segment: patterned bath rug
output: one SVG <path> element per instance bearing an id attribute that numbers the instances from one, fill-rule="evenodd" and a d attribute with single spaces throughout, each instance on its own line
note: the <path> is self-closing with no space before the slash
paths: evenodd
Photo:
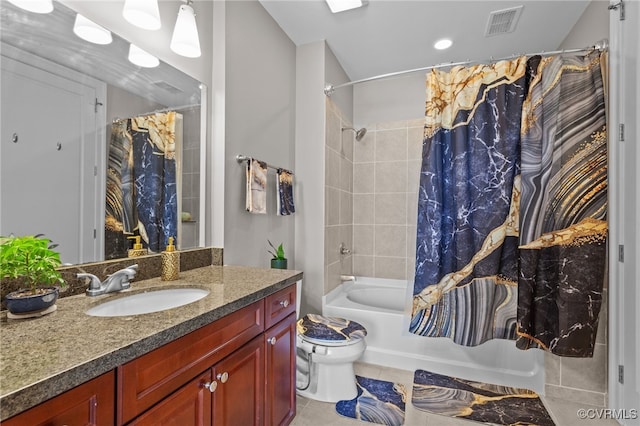
<path id="1" fill-rule="evenodd" d="M 353 400 L 344 400 L 336 402 L 336 410 L 340 415 L 366 422 L 391 426 L 399 426 L 404 424 L 406 393 L 405 387 L 401 384 L 358 376 L 356 376 L 358 395 Z"/>
<path id="2" fill-rule="evenodd" d="M 434 373 L 423 370 L 415 370 L 414 377 L 412 403 L 415 408 L 432 413 L 447 416 L 500 425 L 523 425 L 556 426 L 539 397 L 536 393 L 530 390 L 471 381 Z"/>

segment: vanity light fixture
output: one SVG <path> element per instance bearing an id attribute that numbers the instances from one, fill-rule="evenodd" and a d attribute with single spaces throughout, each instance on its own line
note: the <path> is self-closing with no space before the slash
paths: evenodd
<path id="1" fill-rule="evenodd" d="M 103 45 L 110 44 L 112 41 L 112 36 L 111 32 L 80 14 L 77 14 L 74 24 L 73 31 L 77 36 L 92 43 Z"/>
<path id="2" fill-rule="evenodd" d="M 201 56 L 201 52 L 197 27 L 195 17 L 195 13 L 193 7 L 191 6 L 192 0 L 186 0 L 186 4 L 180 6 L 170 45 L 171 50 L 179 55 L 191 58 L 196 58 Z"/>
<path id="3" fill-rule="evenodd" d="M 434 48 L 438 50 L 443 50 L 447 49 L 452 46 L 453 42 L 449 39 L 443 39 L 436 41 L 434 44 Z"/>
<path id="4" fill-rule="evenodd" d="M 158 0 L 125 0 L 123 11 L 124 18 L 130 23 L 140 28 L 148 30 L 157 30 L 161 28 L 161 22 L 158 4 Z"/>
<path id="5" fill-rule="evenodd" d="M 327 3 L 332 13 L 336 13 L 361 7 L 369 3 L 365 0 L 326 0 Z"/>
<path id="6" fill-rule="evenodd" d="M 130 62 L 141 67 L 148 68 L 153 68 L 159 66 L 159 59 L 133 44 L 130 44 L 128 58 Z"/>
<path id="7" fill-rule="evenodd" d="M 49 13 L 53 11 L 53 5 L 52 0 L 7 0 L 12 4 L 20 8 L 31 12 L 44 14 Z"/>

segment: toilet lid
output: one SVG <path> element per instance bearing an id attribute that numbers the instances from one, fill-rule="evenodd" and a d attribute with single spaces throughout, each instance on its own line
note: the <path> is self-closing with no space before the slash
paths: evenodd
<path id="1" fill-rule="evenodd" d="M 354 321 L 335 317 L 328 317 L 312 314 L 306 315 L 297 322 L 297 333 L 305 340 L 312 343 L 329 346 L 342 346 L 356 343 L 364 338 L 367 333 L 366 329 L 360 324 Z"/>

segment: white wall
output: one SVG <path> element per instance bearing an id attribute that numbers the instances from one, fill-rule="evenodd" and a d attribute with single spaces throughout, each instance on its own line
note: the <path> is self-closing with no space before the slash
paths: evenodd
<path id="1" fill-rule="evenodd" d="M 300 168 L 294 164 L 294 131 L 296 111 L 295 85 L 296 71 L 296 47 L 257 1 L 226 2 L 225 115 L 225 173 L 224 206 L 213 205 L 214 209 L 224 209 L 224 263 L 269 267 L 268 238 L 276 245 L 283 242 L 286 256 L 293 266 L 295 262 L 294 249 L 294 216 L 276 216 L 276 179 L 275 170 L 270 169 L 268 174 L 267 215 L 248 214 L 245 209 L 245 177 L 246 163 L 238 164 L 235 158 L 237 154 L 254 157 L 267 163 L 295 171 L 294 185 Z M 305 209 L 298 208 L 301 215 Z"/>
<path id="2" fill-rule="evenodd" d="M 425 72 L 416 72 L 403 76 L 378 80 L 359 84 L 354 86 L 354 125 L 359 126 L 364 126 L 370 123 L 386 122 L 413 119 L 424 116 L 425 100 Z M 608 1 L 594 0 L 587 8 L 558 49 L 567 49 L 587 47 L 604 38 L 608 38 L 609 30 L 608 22 L 602 18 L 607 14 Z M 437 64 L 424 64 L 424 66 L 435 65 Z M 395 71 L 403 71 L 399 69 Z"/>
<path id="3" fill-rule="evenodd" d="M 395 78 L 383 79 L 359 84 L 354 87 L 354 126 L 359 127 L 374 123 L 382 123 L 420 118 L 424 116 L 425 102 L 425 73 L 419 72 Z"/>
<path id="4" fill-rule="evenodd" d="M 592 45 L 601 40 L 609 38 L 609 24 L 608 19 L 603 19 L 603 17 L 608 17 L 608 2 L 600 0 L 593 0 L 585 10 L 576 24 L 558 48 L 559 49 L 570 49 L 586 47 Z"/>
<path id="5" fill-rule="evenodd" d="M 323 91 L 325 80 L 324 69 L 325 65 L 324 42 L 316 42 L 296 47 L 296 147 L 295 154 L 297 211 L 295 221 L 296 232 L 295 239 L 296 260 L 295 268 L 304 272 L 300 312 L 300 316 L 310 312 L 317 313 L 321 312 L 324 281 L 324 172 L 325 162 L 324 153 L 325 121 L 324 117 L 325 99 Z"/>
<path id="6" fill-rule="evenodd" d="M 337 85 L 351 81 L 338 61 L 335 55 L 328 45 L 324 43 L 325 48 L 324 52 L 325 60 L 325 82 L 328 84 Z M 353 102 L 354 96 L 353 91 L 353 87 L 346 87 L 336 91 L 331 95 L 331 99 L 340 109 L 346 116 L 349 122 L 353 123 L 353 114 L 354 106 Z"/>

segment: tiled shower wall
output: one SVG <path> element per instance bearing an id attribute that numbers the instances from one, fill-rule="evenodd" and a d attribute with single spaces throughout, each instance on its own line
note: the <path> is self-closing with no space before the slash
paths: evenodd
<path id="1" fill-rule="evenodd" d="M 417 198 L 421 160 L 424 119 L 372 124 L 367 125 L 368 132 L 361 141 L 354 142 L 353 177 L 353 225 L 354 229 L 353 244 L 353 269 L 355 275 L 371 277 L 403 279 L 412 279 L 415 262 L 415 250 Z"/>
<path id="2" fill-rule="evenodd" d="M 328 97 L 326 103 L 325 176 L 325 228 L 324 295 L 335 288 L 341 283 L 340 274 L 352 275 L 352 254 L 340 255 L 340 245 L 344 244 L 347 249 L 353 250 L 353 156 L 354 132 L 340 130 L 344 127 L 351 127 L 351 123 L 347 121 L 344 115 L 340 110 Z"/>
<path id="3" fill-rule="evenodd" d="M 182 192 L 182 212 L 189 212 L 193 220 L 182 222 L 182 235 L 181 248 L 193 248 L 199 245 L 198 236 L 199 226 L 200 184 L 200 107 L 183 111 L 183 133 Z"/>
<path id="4" fill-rule="evenodd" d="M 366 136 L 360 142 L 354 142 L 353 161 L 353 273 L 357 276 L 404 279 L 413 280 L 415 261 L 415 251 L 417 200 L 422 153 L 422 136 L 424 119 L 368 124 Z M 561 357 L 547 353 L 545 357 L 546 395 L 576 402 L 605 407 L 607 394 L 607 315 L 605 290 L 605 299 L 601 313 L 594 357 L 585 359 Z"/>

